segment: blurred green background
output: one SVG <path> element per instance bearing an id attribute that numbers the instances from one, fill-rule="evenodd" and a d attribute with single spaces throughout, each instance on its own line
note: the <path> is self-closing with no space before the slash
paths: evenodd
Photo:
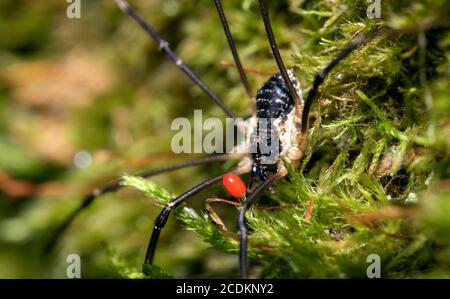
<path id="1" fill-rule="evenodd" d="M 111 250 L 120 254 L 130 266 L 140 267 L 154 220 L 160 209 L 153 201 L 132 190 L 125 190 L 102 197 L 78 218 L 69 229 L 55 254 L 48 256 L 42 255 L 42 247 L 52 230 L 76 207 L 87 192 L 124 174 L 176 163 L 196 156 L 174 155 L 169 148 L 174 132 L 169 129 L 173 118 L 185 116 L 192 119 L 193 109 L 203 109 L 204 116 L 224 117 L 223 113 L 211 100 L 160 53 L 155 45 L 129 17 L 123 15 L 112 0 L 81 1 L 81 19 L 69 19 L 65 14 L 69 4 L 64 1 L 2 0 L 0 6 L 0 278 L 65 277 L 67 254 L 78 253 L 82 259 L 82 278 L 115 277 L 119 275 L 111 260 Z M 235 68 L 225 66 L 232 58 L 212 1 L 204 0 L 136 0 L 131 2 L 139 12 L 226 103 L 241 116 L 248 117 L 252 110 Z M 212 248 L 172 217 L 162 234 L 155 260 L 157 265 L 177 277 L 236 277 L 238 270 L 237 257 Z M 306 12 L 301 7 L 315 8 L 315 1 L 269 1 L 276 36 L 286 65 L 312 64 L 316 68 L 324 63 L 312 60 L 319 33 L 331 39 L 334 33 L 333 16 L 313 10 Z M 224 5 L 242 60 L 246 66 L 262 71 L 264 75 L 248 74 L 254 89 L 277 70 L 264 35 L 264 29 L 255 1 L 226 1 Z M 204 179 L 229 169 L 230 163 L 219 163 L 213 166 L 197 167 L 162 175 L 153 180 L 166 189 L 178 194 Z M 438 87 L 442 107 L 433 107 L 438 111 L 448 111 L 448 80 Z M 209 195 L 224 195 L 220 188 L 213 189 L 192 200 L 190 205 L 203 210 L 203 199 Z M 235 209 L 224 206 L 220 211 L 229 227 L 234 225 Z M 304 87 L 311 82 L 313 71 L 303 75 L 302 69 L 297 72 Z M 448 138 L 448 117 L 435 116 Z M 398 18 L 400 23 L 390 25 L 404 29 L 414 19 Z M 407 1 L 391 1 L 399 13 Z M 322 7 L 337 7 L 336 1 L 321 1 Z M 439 153 L 448 160 L 448 148 L 439 148 Z M 439 223 L 436 227 L 445 231 L 449 224 Z M 448 242 L 446 246 L 441 254 L 448 255 Z M 298 54 L 300 49 L 306 50 L 306 56 Z"/>

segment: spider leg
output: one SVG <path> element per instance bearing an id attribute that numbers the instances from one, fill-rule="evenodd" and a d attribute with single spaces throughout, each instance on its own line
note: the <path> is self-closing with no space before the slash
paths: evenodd
<path id="1" fill-rule="evenodd" d="M 224 103 L 192 70 L 189 66 L 185 64 L 182 60 L 169 46 L 168 42 L 161 38 L 157 33 L 152 26 L 151 26 L 145 21 L 142 18 L 129 4 L 126 0 L 115 0 L 115 1 L 121 10 L 135 20 L 140 26 L 150 37 L 159 47 L 160 50 L 198 86 L 213 100 L 218 104 L 227 115 L 232 118 L 236 118 L 235 113 L 228 108 Z"/>
<path id="2" fill-rule="evenodd" d="M 209 179 L 197 185 L 174 199 L 166 205 L 160 213 L 155 221 L 155 225 L 151 235 L 144 262 L 144 266 L 147 264 L 152 264 L 157 244 L 159 237 L 161 231 L 164 227 L 172 210 L 177 207 L 185 201 L 201 191 L 217 183 L 223 179 L 223 174 Z M 242 174 L 248 172 L 250 169 L 245 165 L 239 165 L 233 172 L 237 174 Z"/>
<path id="3" fill-rule="evenodd" d="M 336 65 L 352 53 L 356 49 L 360 47 L 367 41 L 367 37 L 361 33 L 354 38 L 345 48 L 341 50 L 338 54 L 324 69 L 317 73 L 312 84 L 305 102 L 302 114 L 302 133 L 306 133 L 308 126 L 308 117 L 310 108 L 312 103 L 316 97 L 319 87 L 324 81 L 327 76 Z"/>
<path id="4" fill-rule="evenodd" d="M 165 206 L 158 216 L 155 221 L 155 225 L 151 235 L 145 258 L 144 264 L 152 264 L 157 244 L 159 237 L 161 231 L 164 227 L 172 210 L 177 207 L 185 201 L 201 191 L 217 183 L 222 180 L 223 174 L 209 179 L 197 185 L 191 189 L 179 196 L 174 199 L 169 203 Z"/>
<path id="5" fill-rule="evenodd" d="M 249 98 L 252 99 L 253 97 L 252 90 L 246 76 L 245 71 L 242 65 L 231 33 L 229 28 L 227 19 L 224 12 L 221 0 L 214 0 L 216 8 L 224 30 L 234 60 L 239 73 L 242 84 L 243 84 Z"/>
<path id="6" fill-rule="evenodd" d="M 247 227 L 245 223 L 245 215 L 247 211 L 252 205 L 257 196 L 263 191 L 274 183 L 277 178 L 277 175 L 273 175 L 263 182 L 258 185 L 254 190 L 247 198 L 244 203 L 239 209 L 237 223 L 238 231 L 240 235 L 240 274 L 241 278 L 248 278 L 248 267 L 247 252 L 248 234 Z"/>
<path id="7" fill-rule="evenodd" d="M 69 216 L 55 231 L 45 247 L 45 252 L 51 252 L 56 244 L 75 218 L 84 210 L 91 205 L 95 198 L 96 198 L 107 193 L 115 192 L 123 187 L 118 180 L 101 187 L 95 189 L 83 199 L 81 205 L 75 210 Z M 214 156 L 201 158 L 180 163 L 174 165 L 157 168 L 149 171 L 136 174 L 141 177 L 147 178 L 167 172 L 212 162 L 223 161 L 232 158 L 230 155 L 224 154 Z"/>

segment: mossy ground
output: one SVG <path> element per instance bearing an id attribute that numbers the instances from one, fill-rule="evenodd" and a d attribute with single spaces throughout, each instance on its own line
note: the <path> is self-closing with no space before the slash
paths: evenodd
<path id="1" fill-rule="evenodd" d="M 249 214 L 251 274 L 255 277 L 365 278 L 369 254 L 380 255 L 383 277 L 450 277 L 450 186 L 449 181 L 450 125 L 449 4 L 445 1 L 381 1 L 381 18 L 370 19 L 366 16 L 367 2 L 346 0 L 326 1 L 269 1 L 276 37 L 287 66 L 296 66 L 296 73 L 306 94 L 314 75 L 359 31 L 374 33 L 373 37 L 334 70 L 321 88 L 318 101 L 313 105 L 306 157 L 300 169 L 290 169 L 288 178 L 263 195 L 258 206 L 284 206 L 274 210 L 253 209 Z M 43 259 L 40 250 L 48 234 L 74 208 L 89 189 L 120 175 L 188 159 L 170 154 L 170 120 L 180 116 L 192 117 L 194 109 L 202 109 L 205 116 L 224 116 L 220 109 L 163 57 L 135 24 L 120 12 L 112 1 L 84 3 L 81 20 L 68 20 L 65 16 L 65 4 L 58 1 L 28 5 L 24 2 L 4 1 L 0 6 L 1 20 L 15 35 L 0 35 L 0 114 L 0 159 L 2 198 L 0 209 L 0 277 L 65 277 L 65 256 L 69 253 L 81 254 L 83 277 L 144 277 L 138 273 L 155 216 L 159 209 L 152 200 L 163 203 L 200 181 L 231 168 L 233 162 L 170 173 L 150 182 L 126 175 L 123 181 L 146 194 L 124 191 L 100 199 L 73 224 L 56 255 Z M 141 1 L 132 2 L 207 83 L 240 115 L 249 116 L 252 111 L 235 69 L 223 66 L 221 60 L 232 61 L 212 1 Z M 225 196 L 219 187 L 196 197 L 176 212 L 163 233 L 155 260 L 158 267 L 148 268 L 153 276 L 236 277 L 238 272 L 234 207 L 216 203 L 214 207 L 225 222 L 226 231 L 215 223 L 204 207 L 204 199 L 210 196 Z M 254 90 L 277 70 L 269 49 L 256 1 L 223 1 L 244 65 L 268 73 L 264 75 L 248 74 Z M 94 159 L 88 169 L 76 169 L 72 163 L 73 155 L 81 150 L 89 151 Z M 11 182 L 21 185 L 22 194 L 11 193 Z"/>

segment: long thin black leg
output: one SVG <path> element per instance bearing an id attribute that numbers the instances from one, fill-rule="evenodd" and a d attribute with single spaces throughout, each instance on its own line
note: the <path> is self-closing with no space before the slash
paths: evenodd
<path id="1" fill-rule="evenodd" d="M 322 84 L 326 77 L 337 64 L 351 54 L 352 51 L 360 47 L 367 39 L 364 34 L 360 34 L 352 40 L 345 48 L 341 50 L 335 58 L 321 71 L 316 75 L 313 82 L 305 102 L 302 114 L 302 133 L 306 133 L 308 126 L 308 117 L 310 108 L 312 103 L 316 97 L 318 90 L 319 86 Z"/>
<path id="2" fill-rule="evenodd" d="M 275 174 L 265 181 L 258 185 L 253 192 L 247 198 L 243 205 L 239 209 L 238 217 L 237 222 L 238 229 L 240 236 L 240 272 L 241 278 L 248 278 L 248 264 L 247 253 L 248 233 L 245 221 L 245 216 L 246 212 L 252 205 L 257 196 L 265 189 L 272 185 L 275 181 L 277 177 Z"/>
<path id="3" fill-rule="evenodd" d="M 220 19 L 227 39 L 228 43 L 234 59 L 237 68 L 239 72 L 240 77 L 242 84 L 243 84 L 249 98 L 252 99 L 253 97 L 252 90 L 249 83 L 244 70 L 241 63 L 233 38 L 231 34 L 225 14 L 222 5 L 221 0 L 214 0 L 218 13 Z"/>
<path id="4" fill-rule="evenodd" d="M 130 6 L 126 0 L 114 0 L 123 12 L 128 15 L 136 21 L 141 27 L 157 44 L 162 52 L 196 84 L 202 89 L 204 90 L 207 95 L 217 103 L 228 116 L 232 118 L 236 118 L 236 116 L 212 90 L 193 72 L 191 68 L 186 65 L 182 60 L 169 46 L 168 42 L 161 38 L 151 26 L 138 15 L 136 11 Z"/>
<path id="5" fill-rule="evenodd" d="M 53 234 L 51 239 L 49 240 L 45 249 L 46 252 L 51 252 L 55 245 L 66 230 L 70 225 L 75 218 L 84 210 L 91 205 L 95 198 L 96 198 L 107 193 L 114 192 L 118 190 L 123 187 L 118 180 L 104 186 L 104 187 L 94 189 L 91 193 L 84 198 L 80 206 L 70 214 L 70 216 L 57 228 Z M 180 169 L 212 162 L 228 160 L 230 156 L 226 154 L 221 154 L 223 155 L 219 155 L 192 160 L 169 166 L 158 168 L 145 172 L 137 174 L 139 177 L 147 178 L 158 175 L 163 173 Z"/>
<path id="6" fill-rule="evenodd" d="M 264 0 L 259 0 L 260 9 L 262 14 L 264 24 L 267 36 L 275 59 L 283 79 L 287 85 L 291 96 L 295 104 L 300 107 L 302 105 L 302 101 L 297 93 L 295 88 L 290 79 L 285 66 L 281 57 L 273 32 L 266 3 Z"/>
<path id="7" fill-rule="evenodd" d="M 145 258 L 144 264 L 152 264 L 156 248 L 160 233 L 162 229 L 165 225 L 172 210 L 177 207 L 186 200 L 190 198 L 194 195 L 218 182 L 222 179 L 223 175 L 221 175 L 209 179 L 197 185 L 188 191 L 174 199 L 170 203 L 165 206 L 155 221 L 155 225 L 150 239 Z"/>

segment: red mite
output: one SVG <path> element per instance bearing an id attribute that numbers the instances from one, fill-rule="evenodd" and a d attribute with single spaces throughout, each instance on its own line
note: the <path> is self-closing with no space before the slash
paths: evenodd
<path id="1" fill-rule="evenodd" d="M 226 191 L 232 196 L 236 198 L 242 198 L 246 193 L 246 186 L 239 176 L 235 174 L 231 173 L 226 173 L 228 174 L 223 175 L 223 184 Z"/>

